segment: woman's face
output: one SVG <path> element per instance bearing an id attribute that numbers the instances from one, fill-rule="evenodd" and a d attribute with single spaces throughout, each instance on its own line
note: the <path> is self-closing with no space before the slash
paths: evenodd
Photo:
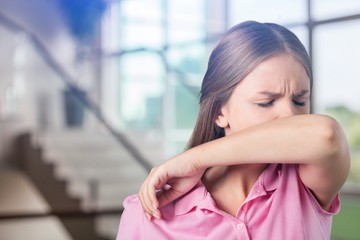
<path id="1" fill-rule="evenodd" d="M 280 118 L 296 115 L 310 113 L 310 81 L 303 66 L 289 54 L 281 54 L 265 61 L 260 64 L 245 78 L 236 86 L 227 103 L 221 109 L 221 113 L 216 119 L 216 124 L 225 129 L 225 134 L 229 135 L 240 130 L 273 120 Z"/>

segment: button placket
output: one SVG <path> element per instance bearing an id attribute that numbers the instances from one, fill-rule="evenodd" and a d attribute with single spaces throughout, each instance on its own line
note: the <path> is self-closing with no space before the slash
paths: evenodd
<path id="1" fill-rule="evenodd" d="M 240 219 L 238 219 L 233 222 L 234 231 L 236 231 L 237 236 L 237 240 L 238 239 L 250 240 L 250 239 L 246 223 Z"/>

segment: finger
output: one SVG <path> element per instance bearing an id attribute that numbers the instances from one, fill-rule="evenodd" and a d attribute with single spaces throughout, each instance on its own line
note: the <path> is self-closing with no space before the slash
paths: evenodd
<path id="1" fill-rule="evenodd" d="M 156 170 L 156 168 L 152 169 L 152 170 L 147 178 L 142 185 L 138 195 L 141 202 L 143 208 L 148 217 L 148 215 L 153 215 L 156 219 L 161 217 L 160 211 L 158 209 L 157 190 L 157 186 L 161 186 L 161 183 L 157 177 Z"/>
<path id="2" fill-rule="evenodd" d="M 145 212 L 146 215 L 149 220 L 151 221 L 152 217 L 152 215 L 148 214 L 150 213 Z"/>
<path id="3" fill-rule="evenodd" d="M 146 183 L 143 183 L 142 187 L 141 187 L 139 192 L 138 195 L 140 202 L 145 213 L 150 220 L 149 216 L 151 215 L 151 209 L 149 209 L 149 205 L 147 201 L 146 194 L 145 196 L 146 189 L 144 188 L 144 184 Z"/>
<path id="4" fill-rule="evenodd" d="M 158 196 L 159 208 L 160 208 L 172 202 L 179 197 L 183 195 L 181 192 L 177 191 L 173 188 L 171 188 L 166 191 L 164 191 Z"/>
<path id="5" fill-rule="evenodd" d="M 149 175 L 142 185 L 138 194 L 138 196 L 139 198 L 144 211 L 147 215 L 152 215 L 153 210 L 152 209 L 152 204 L 150 199 L 148 196 L 148 184 L 150 176 L 151 175 Z"/>
<path id="6" fill-rule="evenodd" d="M 162 192 L 162 188 L 165 184 L 164 181 L 161 181 L 161 177 L 159 177 L 159 174 L 154 172 L 150 175 L 149 180 L 146 185 L 146 189 L 145 193 L 147 194 L 148 202 L 147 204 L 151 206 L 148 206 L 151 210 L 152 215 L 156 218 L 161 218 L 161 214 L 158 208 L 159 207 L 159 203 L 157 197 Z"/>

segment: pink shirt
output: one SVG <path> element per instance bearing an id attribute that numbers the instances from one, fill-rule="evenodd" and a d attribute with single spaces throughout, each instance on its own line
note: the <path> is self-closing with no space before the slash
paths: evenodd
<path id="1" fill-rule="evenodd" d="M 339 195 L 334 200 L 329 211 L 324 211 L 320 206 L 312 194 L 302 183 L 298 175 L 298 165 L 292 165 L 272 164 L 267 167 L 259 177 L 246 199 L 237 211 L 236 218 L 217 208 L 213 199 L 202 183 L 198 184 L 192 191 L 161 209 L 162 219 L 153 219 L 149 221 L 143 211 L 139 200 L 136 195 L 129 196 L 124 202 L 124 209 L 117 236 L 117 240 L 130 240 L 134 239 L 159 240 L 171 239 L 192 240 L 201 239 L 218 240 L 239 239 L 243 240 L 250 239 L 260 240 L 265 239 L 287 240 L 308 239 L 320 240 L 325 239 L 330 239 L 332 216 L 338 212 L 340 208 Z"/>

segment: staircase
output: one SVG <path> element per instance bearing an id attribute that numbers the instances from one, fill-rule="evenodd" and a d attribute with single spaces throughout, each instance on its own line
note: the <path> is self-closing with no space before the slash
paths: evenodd
<path id="1" fill-rule="evenodd" d="M 138 191 L 148 172 L 129 154 L 127 150 L 118 143 L 112 136 L 100 131 L 84 131 L 80 129 L 69 130 L 58 132 L 48 132 L 43 140 L 44 156 L 44 161 L 52 164 L 56 167 L 55 172 L 56 178 L 65 180 L 68 184 L 68 192 L 70 196 L 81 198 L 81 206 L 83 210 L 88 210 L 92 209 L 99 210 L 120 208 L 125 197 Z"/>
<path id="2" fill-rule="evenodd" d="M 51 206 L 54 211 L 96 211 L 118 209 L 122 209 L 122 203 L 126 196 L 137 193 L 143 181 L 147 175 L 147 171 L 111 136 L 104 131 L 96 130 L 87 131 L 80 129 L 65 129 L 67 130 L 47 132 L 37 139 L 39 147 L 34 147 L 33 141 L 28 134 L 21 136 L 18 142 L 21 150 L 17 159 L 24 159 L 21 165 L 30 176 Z M 60 219 L 75 240 L 80 239 L 114 239 L 117 231 L 120 215 L 116 214 L 108 216 L 94 217 L 90 219 L 79 221 L 75 219 L 67 218 Z"/>

